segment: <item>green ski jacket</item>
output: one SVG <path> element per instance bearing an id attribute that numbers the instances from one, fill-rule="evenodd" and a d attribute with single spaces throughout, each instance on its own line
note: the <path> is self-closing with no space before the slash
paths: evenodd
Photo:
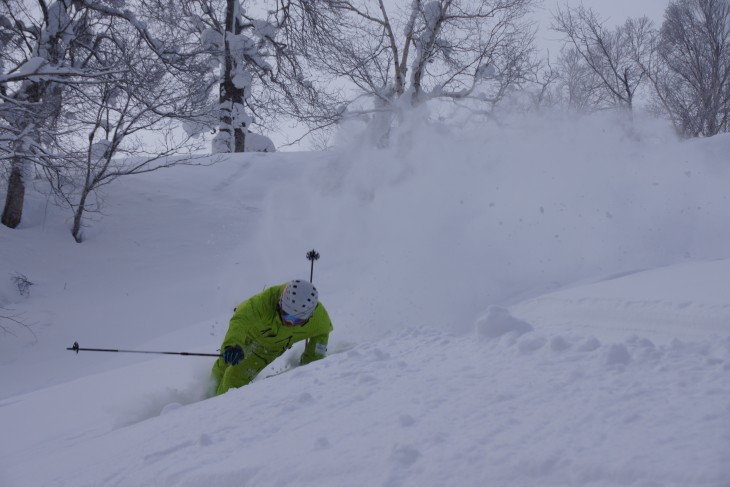
<path id="1" fill-rule="evenodd" d="M 213 366 L 213 377 L 218 382 L 217 394 L 221 394 L 232 387 L 240 387 L 247 384 L 264 368 L 298 341 L 307 340 L 304 351 L 299 362 L 305 364 L 323 358 L 326 354 L 329 333 L 334 330 L 324 305 L 318 303 L 309 321 L 302 326 L 284 327 L 279 315 L 277 306 L 286 283 L 271 287 L 241 303 L 236 309 L 230 321 L 229 327 L 221 346 L 221 350 L 230 345 L 241 345 L 244 351 L 244 360 L 236 366 L 227 365 L 220 357 Z"/>

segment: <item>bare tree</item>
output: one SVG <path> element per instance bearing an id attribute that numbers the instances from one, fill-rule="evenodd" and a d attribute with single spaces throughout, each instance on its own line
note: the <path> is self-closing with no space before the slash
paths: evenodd
<path id="1" fill-rule="evenodd" d="M 34 341 L 36 336 L 31 326 L 21 320 L 21 316 L 17 314 L 10 314 L 11 310 L 3 306 L 4 303 L 0 302 L 0 332 L 11 335 L 17 336 L 13 329 L 24 329 L 33 336 Z M 30 295 L 30 289 L 33 284 L 26 276 L 17 272 L 11 275 L 11 279 L 20 295 L 26 297 Z"/>
<path id="2" fill-rule="evenodd" d="M 538 89 L 533 92 L 533 106 L 538 107 L 549 106 L 553 106 L 557 101 L 554 88 L 559 79 L 560 75 L 558 71 L 551 62 L 548 55 L 547 59 L 534 67 L 534 73 L 532 77 L 532 84 Z"/>
<path id="3" fill-rule="evenodd" d="M 564 102 L 570 109 L 578 112 L 585 113 L 613 106 L 613 99 L 609 95 L 606 90 L 602 89 L 602 80 L 598 75 L 585 61 L 583 57 L 574 46 L 564 46 L 558 59 L 560 83 L 560 94 Z"/>
<path id="4" fill-rule="evenodd" d="M 22 321 L 18 315 L 12 315 L 7 313 L 11 310 L 0 306 L 0 331 L 6 334 L 17 336 L 13 329 L 17 328 L 24 329 L 33 336 L 34 342 L 37 338 L 30 325 Z"/>
<path id="5" fill-rule="evenodd" d="M 354 93 L 339 112 L 339 116 L 359 116 L 367 114 L 383 123 L 384 137 L 400 112 L 434 99 L 472 102 L 493 107 L 509 90 L 531 70 L 534 29 L 526 19 L 533 4 L 533 0 L 448 0 L 387 2 L 383 0 L 328 0 L 319 4 L 323 7 L 318 18 L 304 34 L 310 42 L 303 42 L 313 65 L 337 79 L 347 80 L 354 88 Z"/>
<path id="6" fill-rule="evenodd" d="M 575 63 L 577 53 L 585 64 L 595 75 L 599 84 L 581 74 L 583 86 L 581 90 L 592 86 L 596 88 L 600 87 L 604 94 L 584 93 L 584 101 L 593 98 L 593 104 L 607 96 L 611 101 L 611 105 L 621 107 L 631 112 L 633 108 L 635 94 L 644 79 L 644 71 L 635 63 L 631 53 L 627 25 L 619 26 L 612 30 L 606 28 L 604 20 L 591 9 L 586 9 L 582 4 L 577 7 L 559 8 L 553 16 L 553 29 L 564 34 L 567 42 L 575 50 L 566 52 L 572 70 L 575 75 L 578 67 Z"/>
<path id="7" fill-rule="evenodd" d="M 645 69 L 649 74 L 658 99 L 680 133 L 686 136 L 712 136 L 730 129 L 730 0 L 674 0 L 667 8 L 656 46 L 657 56 L 645 60 Z"/>

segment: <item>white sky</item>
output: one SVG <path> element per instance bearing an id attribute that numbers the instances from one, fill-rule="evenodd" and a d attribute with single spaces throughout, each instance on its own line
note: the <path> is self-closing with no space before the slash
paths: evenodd
<path id="1" fill-rule="evenodd" d="M 556 11 L 558 6 L 565 6 L 578 7 L 581 3 L 587 8 L 591 8 L 605 19 L 609 25 L 617 25 L 624 22 L 629 17 L 640 17 L 645 15 L 658 24 L 662 21 L 664 12 L 671 0 L 544 0 L 536 15 L 540 26 L 538 36 L 538 42 L 551 50 L 551 53 L 560 47 L 558 40 L 560 35 L 550 30 L 552 12 Z"/>

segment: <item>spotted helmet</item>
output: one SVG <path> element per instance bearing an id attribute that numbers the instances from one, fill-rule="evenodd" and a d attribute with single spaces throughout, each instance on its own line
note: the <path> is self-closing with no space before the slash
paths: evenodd
<path id="1" fill-rule="evenodd" d="M 318 302 L 318 293 L 316 288 L 309 282 L 305 280 L 293 280 L 286 285 L 283 290 L 280 301 L 281 310 L 286 314 L 305 320 L 310 318 L 316 307 Z"/>

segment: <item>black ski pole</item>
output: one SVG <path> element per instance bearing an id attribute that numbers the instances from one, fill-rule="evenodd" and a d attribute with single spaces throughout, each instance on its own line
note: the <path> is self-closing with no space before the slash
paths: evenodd
<path id="1" fill-rule="evenodd" d="M 73 346 L 65 349 L 67 350 L 74 351 L 78 354 L 79 351 L 113 352 L 122 353 L 132 353 L 155 354 L 177 355 L 190 356 L 201 356 L 220 357 L 221 354 L 200 353 L 186 352 L 176 352 L 154 351 L 125 350 L 121 349 L 111 349 L 89 348 L 80 348 L 79 344 L 78 342 L 74 342 Z"/>
<path id="2" fill-rule="evenodd" d="M 313 281 L 313 270 L 314 262 L 320 258 L 320 254 L 315 250 L 313 249 L 306 254 L 307 259 L 311 261 L 310 274 L 310 283 L 314 282 Z"/>

